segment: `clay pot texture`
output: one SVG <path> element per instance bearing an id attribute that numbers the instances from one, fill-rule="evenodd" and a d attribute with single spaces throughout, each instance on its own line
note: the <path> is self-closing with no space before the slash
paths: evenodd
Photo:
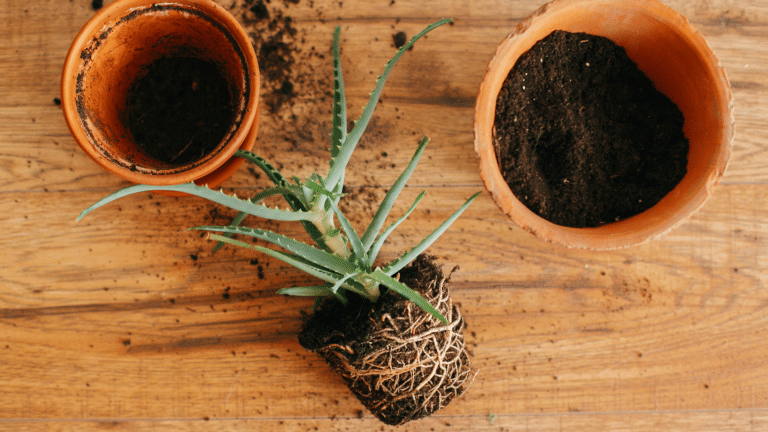
<path id="1" fill-rule="evenodd" d="M 177 0 L 161 3 L 144 0 L 118 0 L 95 14 L 77 35 L 67 55 L 62 74 L 61 90 L 63 111 L 71 133 L 82 149 L 102 167 L 130 182 L 155 185 L 177 184 L 192 181 L 214 187 L 232 175 L 243 161 L 232 156 L 237 149 L 252 149 L 257 133 L 260 78 L 256 56 L 246 33 L 232 15 L 211 0 Z M 134 143 L 125 121 L 125 106 L 132 84 L 152 62 L 160 58 L 177 56 L 198 58 L 215 64 L 222 73 L 236 105 L 234 121 L 217 147 L 198 160 L 182 165 L 173 165 L 153 159 Z"/>
<path id="2" fill-rule="evenodd" d="M 474 128 L 476 152 L 479 158 L 481 178 L 500 209 L 522 228 L 545 241 L 569 248 L 600 250 L 616 249 L 640 244 L 664 234 L 681 223 L 703 206 L 724 174 L 730 156 L 734 131 L 730 85 L 716 57 L 698 31 L 681 15 L 655 0 L 556 0 L 545 5 L 519 24 L 499 46 L 487 69 L 476 103 Z M 690 143 L 687 173 L 680 183 L 656 205 L 636 216 L 595 228 L 571 228 L 554 224 L 536 215 L 516 198 L 503 178 L 495 154 L 493 133 L 496 99 L 504 81 L 520 55 L 555 30 L 586 33 L 606 37 L 626 49 L 628 55 L 653 82 L 655 86 L 679 107 L 685 118 L 683 130 Z"/>

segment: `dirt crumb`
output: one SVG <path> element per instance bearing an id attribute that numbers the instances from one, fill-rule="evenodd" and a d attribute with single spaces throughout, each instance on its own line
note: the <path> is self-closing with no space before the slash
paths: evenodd
<path id="1" fill-rule="evenodd" d="M 407 35 L 404 31 L 400 31 L 398 32 L 391 37 L 393 37 L 393 41 L 396 49 L 398 49 L 405 45 L 407 42 Z"/>

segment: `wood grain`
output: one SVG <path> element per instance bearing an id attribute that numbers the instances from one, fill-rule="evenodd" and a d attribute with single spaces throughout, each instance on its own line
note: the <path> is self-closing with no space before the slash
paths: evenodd
<path id="1" fill-rule="evenodd" d="M 729 169 L 709 203 L 680 228 L 643 246 L 612 252 L 574 252 L 544 244 L 503 217 L 485 193 L 432 248 L 447 270 L 459 265 L 452 278 L 455 301 L 460 302 L 469 325 L 467 336 L 479 374 L 468 393 L 431 418 L 399 428 L 385 427 L 366 412 L 319 358 L 299 347 L 295 336 L 312 301 L 275 295 L 278 288 L 312 281 L 274 259 L 229 247 L 212 254 L 212 244 L 185 227 L 224 222 L 233 214 L 196 198 L 173 198 L 148 194 L 128 197 L 75 222 L 80 210 L 126 183 L 102 171 L 76 146 L 53 99 L 58 96 L 60 70 L 71 39 L 94 12 L 87 0 L 8 0 L 0 4 L 0 175 L 0 298 L 0 430 L 44 431 L 153 430 L 161 431 L 450 430 L 524 431 L 573 430 L 765 430 L 768 426 L 768 209 L 765 198 L 768 185 L 768 43 L 768 3 L 762 0 L 667 1 L 699 28 L 719 57 L 733 85 L 737 136 Z M 262 111 L 257 150 L 288 174 L 305 175 L 325 168 L 330 115 L 328 50 L 334 25 L 343 26 L 343 65 L 352 119 L 358 114 L 392 49 L 392 34 L 400 30 L 412 34 L 439 17 L 454 16 L 456 24 L 434 31 L 404 57 L 389 80 L 368 136 L 356 154 L 348 177 L 352 223 L 360 228 L 373 216 L 374 207 L 425 133 L 432 141 L 394 213 L 402 213 L 421 190 L 428 191 L 423 202 L 381 255 L 392 259 L 437 225 L 481 186 L 472 145 L 472 119 L 475 94 L 495 47 L 514 25 L 541 5 L 542 1 L 304 1 L 297 4 L 275 1 L 269 6 L 292 16 L 301 52 L 295 104 L 278 112 Z M 266 180 L 243 168 L 224 186 L 246 196 L 266 185 Z M 259 223 L 280 232 L 301 235 L 296 224 Z M 221 0 L 221 4 L 242 17 L 241 0 Z"/>

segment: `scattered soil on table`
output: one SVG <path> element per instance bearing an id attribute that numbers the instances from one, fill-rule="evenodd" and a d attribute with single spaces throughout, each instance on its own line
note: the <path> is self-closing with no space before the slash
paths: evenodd
<path id="1" fill-rule="evenodd" d="M 586 34 L 555 31 L 523 54 L 510 72 L 497 99 L 494 138 L 495 149 L 503 176 L 517 198 L 538 215 L 556 224 L 573 227 L 594 227 L 634 216 L 653 206 L 673 189 L 685 175 L 689 144 L 682 130 L 684 118 L 677 106 L 659 91 L 627 55 L 625 50 L 606 38 Z"/>
<path id="2" fill-rule="evenodd" d="M 400 31 L 393 35 L 393 40 L 395 48 L 398 49 L 405 45 L 408 41 L 406 32 Z"/>
<path id="3" fill-rule="evenodd" d="M 462 333 L 465 324 L 457 306 L 452 303 L 448 287 L 449 282 L 432 256 L 423 254 L 399 273 L 401 282 L 418 292 L 439 310 L 451 324 L 445 326 L 411 302 L 392 291 L 384 292 L 376 304 L 354 296 L 346 307 L 334 298 L 326 299 L 312 316 L 307 319 L 299 335 L 299 341 L 302 346 L 319 354 L 342 378 L 358 399 L 378 418 L 387 424 L 394 425 L 425 417 L 445 406 L 467 389 L 473 377 Z"/>
<path id="4" fill-rule="evenodd" d="M 94 10 L 98 10 L 102 8 L 103 6 L 103 0 L 92 0 L 91 5 L 92 9 Z"/>
<path id="5" fill-rule="evenodd" d="M 217 147 L 231 126 L 234 119 L 234 103 L 225 78 L 214 64 L 199 59 L 184 57 L 160 58 L 148 66 L 145 74 L 139 77 L 133 84 L 128 98 L 126 118 L 127 124 L 135 142 L 154 158 L 165 163 L 181 165 L 196 161 Z"/>
<path id="6" fill-rule="evenodd" d="M 299 3 L 299 0 L 283 0 L 282 5 L 274 4 L 269 0 L 244 0 L 241 9 L 240 17 L 250 35 L 258 60 L 263 81 L 262 86 L 264 90 L 263 98 L 267 106 L 272 113 L 276 113 L 286 104 L 292 104 L 296 94 L 294 90 L 294 82 L 300 79 L 298 70 L 301 66 L 302 49 L 299 47 L 302 37 L 294 25 L 292 18 L 286 14 L 289 6 Z"/>
<path id="7" fill-rule="evenodd" d="M 339 5 L 315 6 L 313 0 L 238 0 L 230 8 L 231 13 L 238 18 L 249 35 L 258 59 L 261 75 L 259 140 L 260 144 L 281 152 L 286 150 L 319 159 L 315 162 L 307 159 L 306 164 L 319 164 L 327 155 L 317 149 L 326 149 L 331 126 L 332 90 L 331 33 L 323 34 L 318 45 L 308 40 L 307 34 L 326 30 L 326 26 L 318 26 L 314 21 L 323 21 L 326 13 L 332 13 Z M 313 20 L 297 22 L 291 17 L 300 6 L 312 8 Z M 272 159 L 274 155 L 262 150 L 262 156 Z M 312 40 L 318 39 L 318 35 L 312 34 Z"/>

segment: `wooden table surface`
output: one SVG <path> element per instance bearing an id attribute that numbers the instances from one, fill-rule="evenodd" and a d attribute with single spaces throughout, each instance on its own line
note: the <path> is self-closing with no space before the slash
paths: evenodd
<path id="1" fill-rule="evenodd" d="M 212 244 L 184 227 L 225 222 L 230 213 L 200 199 L 142 194 L 125 199 L 75 223 L 81 209 L 127 184 L 102 170 L 77 147 L 56 104 L 64 56 L 77 31 L 95 13 L 89 0 L 1 0 L 0 5 L 0 339 L 0 431 L 98 431 L 102 430 L 217 431 L 390 430 L 370 415 L 319 358 L 299 347 L 295 337 L 311 300 L 277 296 L 278 288 L 312 279 L 256 252 L 227 248 L 212 255 Z M 768 46 L 768 0 L 666 0 L 702 32 L 721 61 L 733 85 L 736 136 L 729 170 L 706 206 L 682 226 L 646 245 L 614 252 L 572 252 L 543 243 L 505 219 L 485 192 L 431 250 L 448 270 L 458 264 L 453 292 L 469 323 L 467 336 L 479 374 L 467 394 L 430 418 L 398 428 L 403 431 L 682 430 L 768 430 Z M 407 53 L 395 70 L 347 177 L 353 199 L 345 205 L 358 227 L 373 215 L 372 199 L 381 197 L 399 172 L 390 166 L 405 164 L 423 133 L 433 139 L 403 198 L 405 204 L 423 189 L 428 196 L 382 254 L 392 259 L 435 226 L 481 186 L 473 146 L 473 108 L 477 89 L 496 46 L 519 21 L 543 4 L 541 0 L 273 0 L 265 4 L 272 20 L 297 32 L 283 35 L 295 68 L 289 73 L 295 96 L 282 100 L 273 92 L 281 76 L 266 80 L 257 150 L 287 173 L 302 176 L 325 168 L 330 124 L 330 44 L 333 27 L 342 24 L 343 59 L 351 118 L 356 118 L 385 62 L 393 53 L 393 34 L 404 30 L 409 36 L 440 17 L 453 17 L 456 24 L 436 30 Z M 268 183 L 243 167 L 224 187 L 249 196 Z M 252 32 L 275 33 L 246 10 L 241 0 L 220 0 Z M 290 223 L 266 225 L 281 232 L 298 233 L 301 227 Z"/>

